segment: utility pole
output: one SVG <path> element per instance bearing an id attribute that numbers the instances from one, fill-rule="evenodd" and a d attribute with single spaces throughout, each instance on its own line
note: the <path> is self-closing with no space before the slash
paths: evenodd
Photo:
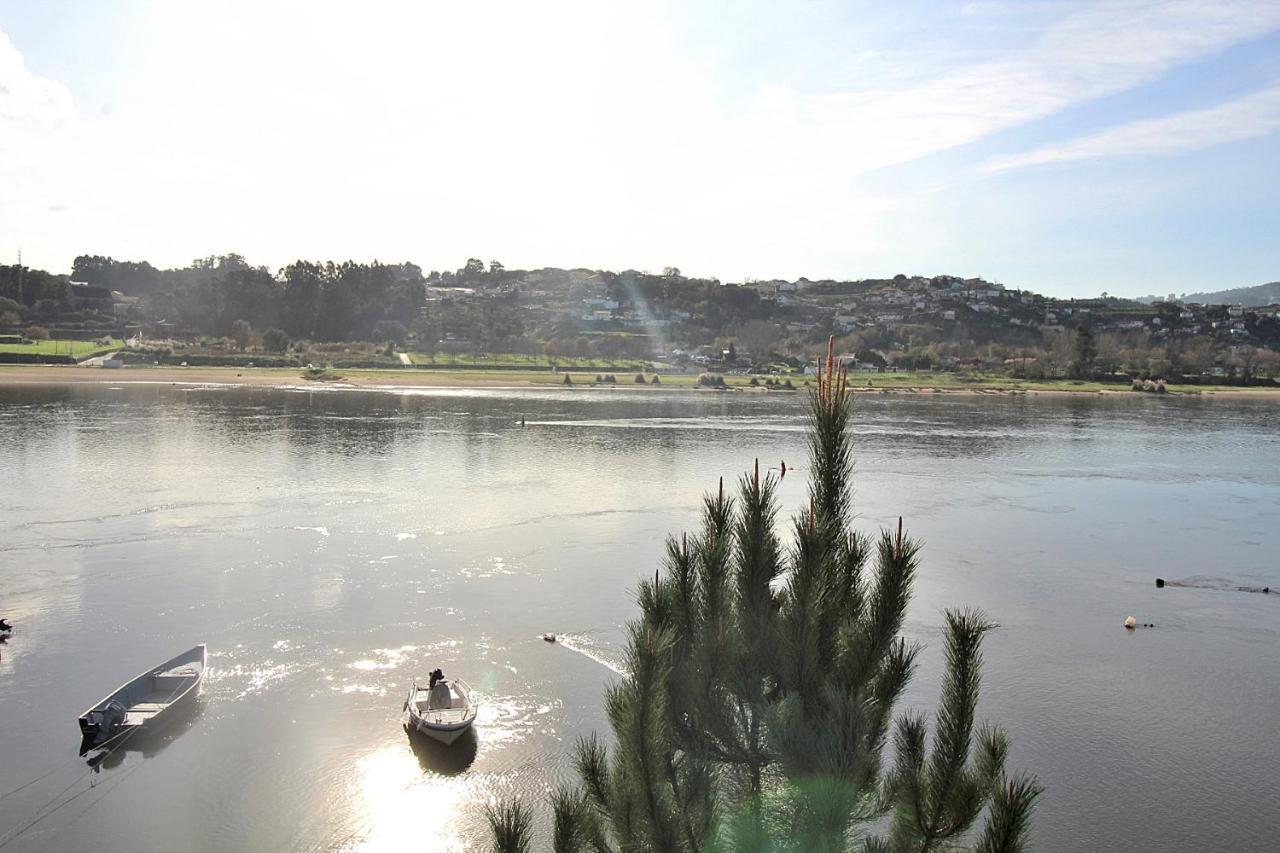
<path id="1" fill-rule="evenodd" d="M 25 301 L 23 287 L 23 277 L 22 254 L 21 248 L 19 246 L 18 253 L 18 269 L 17 271 L 19 304 L 26 305 Z"/>

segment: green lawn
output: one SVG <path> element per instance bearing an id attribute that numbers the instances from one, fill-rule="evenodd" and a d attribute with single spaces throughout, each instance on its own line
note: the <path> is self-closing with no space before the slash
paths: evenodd
<path id="1" fill-rule="evenodd" d="M 553 365 L 552 360 L 541 354 L 536 355 L 509 353 L 482 354 L 474 357 L 468 354 L 452 353 L 438 353 L 433 356 L 422 353 L 409 353 L 412 364 L 428 366 L 452 366 L 473 365 L 497 369 L 504 367 L 539 367 L 550 370 Z M 557 357 L 554 364 L 564 370 L 590 370 L 613 371 L 636 369 L 647 361 L 636 359 L 621 359 L 612 360 L 593 358 Z"/>
<path id="2" fill-rule="evenodd" d="M 40 340 L 22 344 L 0 343 L 0 352 L 9 353 L 33 353 L 43 355 L 69 355 L 78 359 L 88 358 L 96 354 L 123 347 L 123 341 L 114 338 L 109 347 L 104 347 L 95 341 L 49 340 Z"/>

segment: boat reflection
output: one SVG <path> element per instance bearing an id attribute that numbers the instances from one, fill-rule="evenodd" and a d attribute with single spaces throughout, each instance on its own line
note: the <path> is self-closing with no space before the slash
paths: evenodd
<path id="1" fill-rule="evenodd" d="M 404 729 L 412 750 L 424 770 L 446 776 L 458 775 L 469 769 L 477 756 L 478 748 L 478 740 L 474 729 L 469 729 L 452 744 L 447 746 L 418 732 L 406 725 Z"/>
<path id="2" fill-rule="evenodd" d="M 99 746 L 92 735 L 82 738 L 79 751 L 80 757 L 89 756 L 85 763 L 97 772 L 118 767 L 124 762 L 127 753 L 141 754 L 145 758 L 154 757 L 192 727 L 203 714 L 203 702 L 197 701 L 172 710 L 166 717 L 162 725 L 156 728 L 143 728 L 135 729 L 122 735 L 119 741 Z"/>

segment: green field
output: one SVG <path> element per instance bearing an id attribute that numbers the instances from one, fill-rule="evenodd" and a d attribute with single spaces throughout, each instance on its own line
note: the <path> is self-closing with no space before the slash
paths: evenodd
<path id="1" fill-rule="evenodd" d="M 540 367 L 550 370 L 554 364 L 562 370 L 598 370 L 605 371 L 638 370 L 646 361 L 638 359 L 620 359 L 612 360 L 595 358 L 555 357 L 554 362 L 545 355 L 502 353 L 482 354 L 475 356 L 457 353 L 438 353 L 434 355 L 414 352 L 408 354 L 414 365 L 450 367 L 472 365 L 479 367 L 498 369 L 505 367 L 525 368 Z"/>
<path id="2" fill-rule="evenodd" d="M 30 353 L 44 355 L 68 355 L 78 359 L 84 359 L 122 347 L 124 342 L 114 338 L 109 346 L 105 347 L 95 341 L 63 340 L 39 340 L 21 344 L 11 343 L 0 343 L 0 353 Z"/>

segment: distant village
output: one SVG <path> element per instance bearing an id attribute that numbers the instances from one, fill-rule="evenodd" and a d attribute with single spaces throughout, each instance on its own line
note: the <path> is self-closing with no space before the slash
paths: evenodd
<path id="1" fill-rule="evenodd" d="M 890 279 L 721 282 L 684 276 L 673 267 L 659 273 L 578 269 L 507 270 L 502 264 L 471 259 L 459 270 L 424 273 L 413 264 L 295 264 L 272 273 L 235 255 L 204 259 L 183 270 L 166 270 L 103 258 L 79 258 L 70 277 L 0 266 L 0 335 L 84 338 L 115 335 L 136 342 L 162 342 L 168 350 L 265 349 L 283 357 L 304 346 L 331 352 L 363 341 L 371 358 L 397 353 L 490 355 L 523 353 L 554 361 L 558 358 L 637 359 L 687 371 L 801 371 L 832 336 L 851 368 L 863 371 L 984 369 L 1047 377 L 1065 375 L 1072 360 L 1078 363 L 1081 330 L 1090 337 L 1090 371 L 1150 375 L 1263 376 L 1280 371 L 1280 305 L 1215 304 L 1168 298 L 1147 302 L 1118 298 L 1058 299 L 978 278 L 898 275 Z"/>

